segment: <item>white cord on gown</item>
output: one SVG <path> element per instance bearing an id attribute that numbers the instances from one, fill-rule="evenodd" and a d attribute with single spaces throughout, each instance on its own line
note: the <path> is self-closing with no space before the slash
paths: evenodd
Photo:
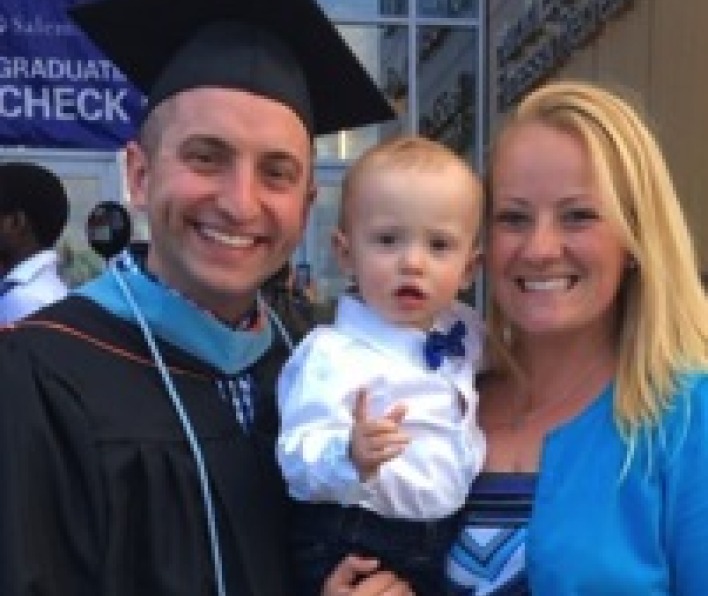
<path id="1" fill-rule="evenodd" d="M 218 530 L 216 523 L 212 496 L 202 450 L 186 410 L 172 380 L 171 376 L 162 358 L 152 333 L 129 288 L 113 262 L 109 267 L 137 321 L 155 362 L 184 431 L 191 451 L 197 467 L 205 513 L 218 596 L 226 596 L 226 591 L 223 570 L 223 565 L 219 543 Z"/>

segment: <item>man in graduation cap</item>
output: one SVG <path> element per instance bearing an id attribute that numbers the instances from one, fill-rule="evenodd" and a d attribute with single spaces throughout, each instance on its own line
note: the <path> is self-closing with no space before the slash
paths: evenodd
<path id="1" fill-rule="evenodd" d="M 322 12 L 312 0 L 108 0 L 78 8 L 72 17 L 148 96 L 146 116 L 137 141 L 127 146 L 127 174 L 132 201 L 147 214 L 152 236 L 145 271 L 109 271 L 57 304 L 0 335 L 0 594 L 58 596 L 278 596 L 291 594 L 286 495 L 274 461 L 273 444 L 278 425 L 272 386 L 288 350 L 257 304 L 257 288 L 288 259 L 302 233 L 313 196 L 313 136 L 392 117 L 390 108 Z M 389 573 L 374 571 L 376 562 L 350 557 L 333 572 L 322 594 L 409 594 L 408 588 Z"/>

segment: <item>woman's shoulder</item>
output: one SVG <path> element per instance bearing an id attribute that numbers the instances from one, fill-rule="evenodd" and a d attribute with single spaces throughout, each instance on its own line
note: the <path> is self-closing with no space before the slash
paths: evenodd
<path id="1" fill-rule="evenodd" d="M 703 370 L 699 370 L 684 374 L 680 378 L 691 385 L 696 390 L 703 393 L 708 392 L 708 369 Z"/>
<path id="2" fill-rule="evenodd" d="M 698 411 L 700 416 L 704 417 L 706 426 L 708 429 L 708 370 L 703 370 L 684 374 L 679 377 L 677 384 L 677 392 L 678 398 L 686 401 L 689 409 L 694 411 Z"/>
<path id="3" fill-rule="evenodd" d="M 696 371 L 679 375 L 676 380 L 674 393 L 669 401 L 662 420 L 659 425 L 664 442 L 668 446 L 680 447 L 691 444 L 708 458 L 708 371 Z M 672 454 L 673 450 L 669 448 L 668 452 Z"/>
<path id="4" fill-rule="evenodd" d="M 680 374 L 676 377 L 674 394 L 671 400 L 672 405 L 680 404 L 683 402 L 691 409 L 697 409 L 705 410 L 708 416 L 708 370 L 698 370 Z M 679 408 L 670 408 L 670 410 L 675 409 Z"/>

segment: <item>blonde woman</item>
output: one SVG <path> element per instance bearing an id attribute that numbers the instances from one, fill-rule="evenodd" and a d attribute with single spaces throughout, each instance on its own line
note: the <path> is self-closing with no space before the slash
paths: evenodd
<path id="1" fill-rule="evenodd" d="M 663 596 L 700 596 L 708 585 L 708 309 L 687 227 L 669 172 L 657 143 L 634 109 L 616 95 L 586 83 L 560 82 L 547 85 L 525 97 L 498 137 L 491 159 L 487 261 L 491 296 L 490 338 L 499 348 L 489 376 L 480 384 L 480 423 L 489 441 L 485 469 L 470 493 L 468 522 L 447 562 L 453 593 L 500 594 Z"/>

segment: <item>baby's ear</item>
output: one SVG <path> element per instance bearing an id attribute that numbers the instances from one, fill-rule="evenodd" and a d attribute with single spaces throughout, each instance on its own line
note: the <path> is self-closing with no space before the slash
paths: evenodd
<path id="1" fill-rule="evenodd" d="M 475 248 L 472 251 L 466 265 L 463 278 L 463 284 L 464 288 L 469 288 L 474 282 L 482 262 L 482 251 Z"/>

